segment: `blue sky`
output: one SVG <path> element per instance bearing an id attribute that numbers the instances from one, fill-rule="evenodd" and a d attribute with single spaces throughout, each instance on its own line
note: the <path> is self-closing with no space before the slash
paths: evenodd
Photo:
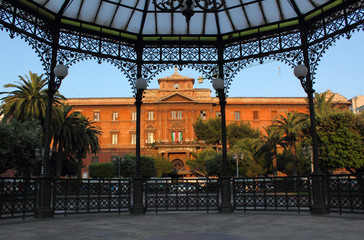
<path id="1" fill-rule="evenodd" d="M 342 38 L 326 51 L 318 67 L 314 88 L 318 92 L 323 92 L 329 89 L 334 92 L 342 95 L 348 99 L 358 95 L 364 95 L 364 32 L 355 32 L 351 39 Z M 69 67 L 69 74 L 64 80 L 60 89 L 61 94 L 68 98 L 87 97 L 132 97 L 132 91 L 126 77 L 115 67 L 107 63 L 98 64 L 93 60 L 88 60 Z M 298 79 L 294 77 L 292 68 L 280 62 L 271 62 L 242 69 L 234 79 L 229 93 L 229 97 L 306 97 Z M 0 77 L 0 92 L 8 90 L 2 87 L 8 83 L 13 83 L 19 79 L 17 75 L 28 75 L 29 71 L 40 74 L 44 73 L 41 63 L 34 51 L 25 41 L 19 38 L 10 39 L 7 33 L 0 31 L 0 69 L 2 73 Z M 158 88 L 157 78 L 170 76 L 174 73 L 174 69 L 170 69 L 157 76 L 148 88 Z M 201 74 L 191 69 L 186 69 L 179 73 L 184 76 L 192 77 L 197 79 Z M 206 81 L 202 84 L 198 84 L 196 79 L 195 88 L 212 88 L 210 82 Z"/>

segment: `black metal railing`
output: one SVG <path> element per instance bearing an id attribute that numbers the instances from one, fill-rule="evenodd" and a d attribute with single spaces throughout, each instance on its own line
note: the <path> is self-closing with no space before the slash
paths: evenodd
<path id="1" fill-rule="evenodd" d="M 63 215 L 72 214 L 91 213 L 112 212 L 124 212 L 129 211 L 131 202 L 131 184 L 129 179 L 55 179 L 54 184 L 53 208 L 55 214 L 65 214 Z"/>
<path id="2" fill-rule="evenodd" d="M 166 179 L 153 179 L 155 180 L 150 180 L 145 183 L 145 206 L 147 211 L 205 211 L 218 210 L 219 206 L 220 192 L 220 182 L 216 179 L 180 179 L 176 180 Z"/>
<path id="3" fill-rule="evenodd" d="M 245 211 L 254 210 L 277 211 L 309 211 L 311 204 L 311 198 L 310 181 L 309 177 L 273 177 L 269 178 L 265 177 L 261 177 L 257 178 L 233 178 L 233 199 L 234 203 L 233 205 L 235 210 L 241 210 Z"/>
<path id="4" fill-rule="evenodd" d="M 328 200 L 331 212 L 348 213 L 364 213 L 364 175 L 332 175 L 328 177 L 328 187 L 327 192 Z"/>
<path id="5" fill-rule="evenodd" d="M 0 178 L 0 218 L 4 218 L 25 217 L 34 215 L 36 200 L 36 196 L 38 183 L 37 179 L 28 178 L 24 179 L 12 178 Z"/>
<path id="6" fill-rule="evenodd" d="M 126 179 L 53 179 L 51 184 L 52 196 L 52 208 L 55 214 L 80 214 L 84 213 L 129 212 L 132 205 L 132 180 Z M 235 211 L 309 211 L 312 206 L 312 181 L 310 176 L 303 177 L 269 177 L 247 178 L 235 178 L 231 180 L 232 192 L 232 202 Z M 144 182 L 144 204 L 146 211 L 218 211 L 221 203 L 221 184 L 219 179 L 199 179 L 154 179 Z M 36 208 L 38 188 L 40 179 L 36 178 L 21 179 L 17 178 L 0 178 L 0 218 L 9 218 L 33 216 Z M 331 212 L 348 213 L 364 213 L 364 175 L 326 175 L 325 180 L 325 188 L 324 192 Z"/>

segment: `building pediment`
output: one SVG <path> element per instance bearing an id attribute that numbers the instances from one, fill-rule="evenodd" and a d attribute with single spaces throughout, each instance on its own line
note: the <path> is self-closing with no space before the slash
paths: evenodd
<path id="1" fill-rule="evenodd" d="M 174 94 L 166 96 L 158 100 L 160 101 L 157 102 L 168 103 L 181 103 L 192 102 L 196 102 L 195 100 L 191 98 L 178 93 L 174 93 Z"/>

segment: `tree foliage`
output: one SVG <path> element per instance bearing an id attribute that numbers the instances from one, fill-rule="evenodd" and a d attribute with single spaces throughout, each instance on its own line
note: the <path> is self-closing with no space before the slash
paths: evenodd
<path id="1" fill-rule="evenodd" d="M 275 121 L 278 127 L 278 130 L 283 134 L 282 141 L 282 145 L 286 148 L 287 148 L 291 151 L 293 158 L 293 172 L 294 176 L 297 176 L 298 172 L 297 157 L 296 144 L 302 135 L 302 128 L 306 122 L 307 120 L 307 115 L 301 113 L 295 112 L 286 112 L 285 115 L 280 115 Z"/>
<path id="2" fill-rule="evenodd" d="M 254 129 L 249 123 L 242 122 L 234 122 L 228 125 L 227 126 L 227 137 L 230 147 L 232 147 L 240 140 L 246 138 L 258 138 L 260 137 L 260 133 L 258 129 Z"/>
<path id="3" fill-rule="evenodd" d="M 99 137 L 101 133 L 100 129 L 94 126 L 92 121 L 78 113 L 71 113 L 72 107 L 65 105 L 61 105 L 61 101 L 66 99 L 57 92 L 53 99 L 53 110 L 51 120 L 51 132 L 53 139 L 53 144 L 52 149 L 57 152 L 52 159 L 50 169 L 56 170 L 56 176 L 59 177 L 63 172 L 69 174 L 73 172 L 71 169 L 63 171 L 62 163 L 66 166 L 74 167 L 73 161 L 77 161 L 78 177 L 81 177 L 82 160 L 88 153 L 92 153 L 96 154 L 100 148 Z M 16 120 L 21 122 L 34 119 L 38 120 L 43 128 L 43 133 L 45 132 L 45 128 L 44 124 L 45 120 L 46 107 L 48 99 L 48 90 L 46 89 L 47 81 L 43 79 L 43 75 L 39 76 L 30 72 L 28 76 L 23 77 L 19 76 L 20 80 L 15 84 L 8 84 L 3 87 L 8 88 L 16 88 L 12 91 L 2 93 L 8 95 L 3 97 L 0 111 L 4 116 L 4 121 L 8 121 L 9 119 Z M 39 134 L 39 137 L 43 135 Z"/>
<path id="4" fill-rule="evenodd" d="M 232 156 L 236 153 L 239 161 L 238 165 L 239 167 L 239 177 L 254 177 L 265 174 L 267 172 L 267 168 L 265 158 L 258 154 L 259 147 L 259 143 L 258 139 L 254 138 L 244 138 L 237 142 L 233 149 L 231 155 L 229 155 L 229 159 L 235 163 L 235 161 Z M 236 163 L 234 166 L 236 172 Z"/>
<path id="5" fill-rule="evenodd" d="M 197 139 L 204 141 L 207 145 L 221 144 L 222 136 L 221 122 L 221 118 L 211 118 L 205 121 L 199 117 L 193 125 L 195 133 Z M 259 130 L 252 128 L 250 124 L 242 121 L 240 122 L 234 122 L 226 126 L 227 136 L 228 142 L 231 147 L 237 143 L 240 139 L 247 138 L 259 138 L 260 134 Z"/>
<path id="6" fill-rule="evenodd" d="M 24 76 L 26 77 L 19 76 L 20 81 L 16 82 L 18 84 L 7 84 L 3 86 L 6 88 L 12 88 L 16 90 L 8 92 L 4 92 L 0 93 L 1 94 L 7 94 L 5 97 L 1 98 L 2 102 L 0 109 L 0 115 L 2 114 L 4 120 L 9 120 L 11 119 L 19 121 L 28 121 L 34 119 L 39 120 L 43 129 L 44 127 L 47 101 L 48 97 L 47 92 L 48 90 L 45 88 L 47 84 L 47 80 L 43 78 L 43 74 L 39 76 L 35 73 L 29 72 L 29 76 Z M 57 92 L 53 99 L 53 104 L 56 106 L 60 105 L 60 101 L 66 99 Z M 57 119 L 58 112 L 58 108 L 54 108 L 52 114 L 52 126 L 54 127 L 58 124 Z"/>
<path id="7" fill-rule="evenodd" d="M 206 167 L 206 162 L 210 159 L 214 158 L 217 154 L 216 150 L 215 150 L 211 148 L 206 148 L 201 152 L 197 154 L 194 154 L 194 156 L 195 160 L 188 160 L 187 163 L 191 170 L 193 172 L 197 175 L 206 176 L 208 176 L 208 173 Z"/>
<path id="8" fill-rule="evenodd" d="M 134 155 L 129 154 L 124 156 L 123 162 L 119 156 L 118 160 L 114 162 L 114 171 L 116 174 L 118 166 L 118 161 L 120 161 L 120 175 L 125 178 L 129 178 L 135 175 L 135 168 L 136 156 Z M 147 156 L 141 156 L 140 158 L 141 168 L 141 172 L 142 176 L 144 179 L 148 179 L 152 177 L 156 177 L 157 171 L 155 167 L 155 161 L 153 157 Z"/>
<path id="9" fill-rule="evenodd" d="M 156 177 L 161 177 L 166 176 L 171 173 L 173 172 L 173 167 L 171 163 L 171 162 L 160 156 L 158 156 L 154 158 L 154 162 L 156 171 Z"/>
<path id="10" fill-rule="evenodd" d="M 284 173 L 288 175 L 293 175 L 294 173 L 293 159 L 293 155 L 291 151 L 288 149 L 286 149 L 282 152 L 277 154 L 277 170 Z M 310 157 L 306 157 L 300 152 L 301 150 L 301 146 L 298 146 L 297 151 L 297 167 L 298 175 L 306 175 L 310 173 L 311 167 Z"/>
<path id="11" fill-rule="evenodd" d="M 100 143 L 99 138 L 102 132 L 99 127 L 93 126 L 94 122 L 93 122 L 78 112 L 72 112 L 72 106 L 66 105 L 61 105 L 61 112 L 59 121 L 60 123 L 57 127 L 52 129 L 54 133 L 53 138 L 53 149 L 60 153 L 57 155 L 56 162 L 57 167 L 56 176 L 60 177 L 63 163 L 70 166 L 76 166 L 73 164 L 69 164 L 73 161 L 77 161 L 77 173 L 78 177 L 81 177 L 82 160 L 89 153 L 96 154 L 100 148 Z"/>
<path id="12" fill-rule="evenodd" d="M 203 141 L 207 144 L 219 144 L 221 141 L 222 137 L 221 123 L 221 119 L 219 118 L 209 118 L 209 119 L 205 121 L 200 117 L 199 116 L 193 125 L 195 134 L 197 139 Z"/>
<path id="13" fill-rule="evenodd" d="M 36 172 L 40 165 L 35 156 L 35 149 L 40 148 L 41 144 L 41 128 L 38 122 L 34 121 L 30 121 L 20 122 L 12 120 L 8 123 L 0 122 L 0 172 L 3 172 L 9 169 L 15 170 L 15 176 L 30 177 L 30 174 Z"/>
<path id="14" fill-rule="evenodd" d="M 114 167 L 113 163 L 91 163 L 89 166 L 89 173 L 90 177 L 95 178 L 110 178 L 114 177 Z"/>
<path id="15" fill-rule="evenodd" d="M 345 168 L 351 171 L 362 172 L 364 171 L 364 137 L 363 132 L 364 124 L 364 120 L 362 116 L 356 115 L 348 111 L 340 111 L 338 112 L 334 112 L 326 116 L 323 116 L 317 120 L 317 124 L 319 140 L 320 159 L 321 163 L 326 169 Z"/>
<path id="16" fill-rule="evenodd" d="M 258 155 L 263 157 L 269 165 L 267 166 L 270 171 L 273 171 L 273 175 L 277 177 L 277 145 L 281 145 L 283 132 L 279 130 L 278 126 L 274 124 L 273 124 L 266 127 L 264 127 L 265 133 L 264 135 L 263 133 L 260 139 L 260 143 L 258 149 Z"/>
<path id="17" fill-rule="evenodd" d="M 338 105 L 338 103 L 333 102 L 333 100 L 335 96 L 335 94 L 328 96 L 327 95 L 328 92 L 323 92 L 325 93 L 315 93 L 314 101 L 314 105 L 316 117 L 319 117 L 327 115 L 332 113 L 343 108 L 343 106 Z"/>

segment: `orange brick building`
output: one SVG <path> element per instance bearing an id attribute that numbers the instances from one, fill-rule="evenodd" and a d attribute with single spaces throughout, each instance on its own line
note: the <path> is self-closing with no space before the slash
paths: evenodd
<path id="1" fill-rule="evenodd" d="M 196 142 L 193 127 L 195 120 L 200 116 L 204 119 L 213 118 L 220 115 L 220 108 L 218 98 L 212 96 L 211 89 L 194 89 L 195 79 L 182 76 L 176 71 L 172 76 L 158 79 L 159 89 L 147 89 L 144 94 L 141 115 L 141 150 L 143 155 L 160 155 L 172 162 L 175 169 L 188 173 L 187 160 L 192 159 L 192 153 L 198 151 L 202 146 Z M 136 110 L 134 98 L 79 98 L 75 99 L 68 99 L 68 103 L 73 106 L 75 111 L 79 111 L 84 115 L 95 121 L 95 125 L 101 127 L 103 133 L 101 137 L 101 150 L 97 156 L 88 156 L 84 161 L 83 177 L 88 177 L 88 165 L 92 162 L 110 162 L 115 155 L 119 156 L 129 153 L 135 153 L 136 131 Z M 272 97 L 268 98 L 262 97 L 256 98 L 232 97 L 227 99 L 226 112 L 226 120 L 227 124 L 237 121 L 242 121 L 250 122 L 253 127 L 261 129 L 271 124 L 274 119 L 285 112 L 294 111 L 308 113 L 307 103 L 304 97 Z M 340 95 L 335 95 L 335 101 L 350 103 Z"/>

